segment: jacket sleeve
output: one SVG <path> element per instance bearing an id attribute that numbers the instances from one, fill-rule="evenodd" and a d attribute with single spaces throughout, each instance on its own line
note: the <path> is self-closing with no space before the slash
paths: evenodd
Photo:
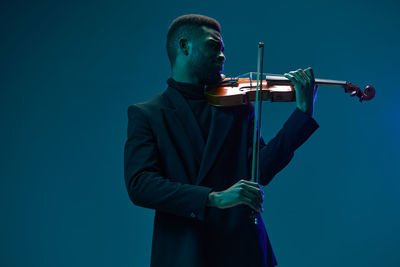
<path id="1" fill-rule="evenodd" d="M 261 139 L 260 146 L 260 179 L 259 183 L 264 186 L 268 184 L 276 174 L 286 166 L 293 157 L 294 151 L 306 141 L 319 126 L 314 119 L 299 109 L 297 107 L 275 137 L 266 144 L 263 139 Z M 251 131 L 249 133 L 250 137 L 249 148 L 249 161 L 251 164 L 253 132 L 252 133 L 254 117 L 255 116 L 251 115 L 250 126 Z"/>
<path id="2" fill-rule="evenodd" d="M 135 105 L 128 107 L 128 121 L 127 140 L 125 144 L 124 155 L 124 171 L 125 181 L 128 193 L 131 200 L 135 205 L 174 214 L 174 215 L 204 220 L 206 205 L 211 188 L 172 181 L 163 176 L 160 167 L 160 154 L 157 148 L 156 140 L 148 120 L 144 112 Z"/>

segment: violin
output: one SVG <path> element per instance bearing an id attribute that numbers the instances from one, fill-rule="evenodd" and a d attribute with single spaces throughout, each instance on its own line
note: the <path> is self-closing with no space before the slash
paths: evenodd
<path id="1" fill-rule="evenodd" d="M 233 106 L 247 104 L 256 100 L 256 94 L 258 88 L 259 90 L 259 97 L 261 101 L 280 102 L 296 102 L 296 96 L 294 87 L 290 80 L 283 75 L 262 73 L 261 78 L 262 82 L 257 82 L 257 72 L 250 72 L 237 77 L 225 78 L 219 83 L 212 85 L 207 88 L 206 95 L 209 104 L 215 106 Z M 347 81 L 343 81 L 323 79 L 315 79 L 315 85 L 338 87 L 344 88 L 344 92 L 349 93 L 351 97 L 357 96 L 360 102 L 371 100 L 375 95 L 375 90 L 373 86 L 368 85 L 363 90 Z"/>

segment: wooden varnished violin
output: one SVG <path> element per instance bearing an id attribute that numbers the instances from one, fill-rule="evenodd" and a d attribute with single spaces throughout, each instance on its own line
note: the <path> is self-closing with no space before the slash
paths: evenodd
<path id="1" fill-rule="evenodd" d="M 231 106 L 247 104 L 256 100 L 256 92 L 258 87 L 257 80 L 257 72 L 250 72 L 234 78 L 225 78 L 219 83 L 208 87 L 206 93 L 207 100 L 210 105 L 219 106 Z M 292 102 L 296 101 L 296 97 L 294 87 L 290 80 L 282 75 L 262 73 L 261 77 L 262 83 L 260 90 L 260 101 L 281 102 Z M 369 85 L 362 90 L 358 87 L 346 81 L 331 80 L 325 79 L 315 79 L 315 84 L 324 86 L 343 87 L 345 93 L 348 93 L 352 96 L 357 96 L 360 102 L 371 100 L 375 95 L 375 88 Z"/>

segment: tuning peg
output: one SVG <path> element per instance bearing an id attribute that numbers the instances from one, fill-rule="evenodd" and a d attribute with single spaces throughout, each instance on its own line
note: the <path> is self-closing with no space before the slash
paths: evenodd
<path id="1" fill-rule="evenodd" d="M 352 91 L 350 94 L 351 97 L 353 97 L 357 95 L 357 91 Z"/>

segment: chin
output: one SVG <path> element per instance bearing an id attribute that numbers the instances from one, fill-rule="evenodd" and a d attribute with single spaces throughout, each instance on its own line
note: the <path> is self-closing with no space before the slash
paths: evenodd
<path id="1" fill-rule="evenodd" d="M 222 79 L 223 81 L 223 74 L 222 74 L 218 72 L 218 73 L 208 75 L 204 80 L 204 84 L 208 85 L 209 84 L 214 84 L 220 82 Z"/>

